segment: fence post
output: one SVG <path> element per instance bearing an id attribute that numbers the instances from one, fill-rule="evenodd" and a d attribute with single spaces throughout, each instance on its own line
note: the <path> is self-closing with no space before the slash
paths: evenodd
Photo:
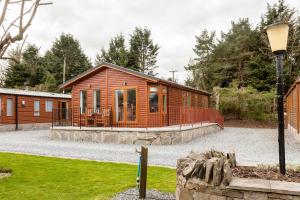
<path id="1" fill-rule="evenodd" d="M 145 199 L 146 197 L 146 193 L 147 177 L 147 168 L 148 152 L 148 148 L 143 146 L 141 148 L 141 169 L 140 180 L 139 197 L 141 199 Z"/>

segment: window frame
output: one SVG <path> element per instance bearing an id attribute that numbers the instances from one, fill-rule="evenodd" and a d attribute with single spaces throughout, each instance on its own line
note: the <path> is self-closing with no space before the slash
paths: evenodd
<path id="1" fill-rule="evenodd" d="M 33 116 L 36 117 L 40 117 L 41 105 L 41 103 L 39 99 L 34 99 L 33 104 L 34 104 L 33 107 Z M 34 103 L 38 102 L 38 110 L 36 110 L 36 104 Z"/>
<path id="2" fill-rule="evenodd" d="M 159 112 L 159 98 L 160 100 L 159 95 L 159 86 L 149 86 L 148 93 L 149 91 L 148 98 L 148 113 L 151 114 L 158 114 Z M 157 109 L 155 111 L 151 111 L 151 109 L 150 98 L 151 94 L 156 94 L 157 96 Z M 156 91 L 151 91 L 151 88 L 156 88 Z"/>
<path id="3" fill-rule="evenodd" d="M 94 89 L 93 92 L 93 108 L 94 112 L 100 112 L 101 106 L 101 90 L 99 89 Z M 99 95 L 99 101 L 97 101 L 97 94 L 96 96 L 97 92 Z M 98 104 L 100 105 L 97 105 Z"/>
<path id="4" fill-rule="evenodd" d="M 53 100 L 49 99 L 45 100 L 45 112 L 53 112 Z M 51 102 L 51 110 L 48 110 L 48 103 Z"/>
<path id="5" fill-rule="evenodd" d="M 9 97 L 6 99 L 6 116 L 9 117 L 13 117 L 13 98 Z M 11 108 L 10 106 L 11 113 L 10 111 L 11 114 L 8 113 L 8 103 L 9 99 L 11 102 Z"/>
<path id="6" fill-rule="evenodd" d="M 84 114 L 86 113 L 87 103 L 87 99 L 88 101 L 87 96 L 87 90 L 80 90 L 79 95 L 80 112 L 80 114 Z M 83 102 L 83 93 L 85 93 L 85 102 Z"/>

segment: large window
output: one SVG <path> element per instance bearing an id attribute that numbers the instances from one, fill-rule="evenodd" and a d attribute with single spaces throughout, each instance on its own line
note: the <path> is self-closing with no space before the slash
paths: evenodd
<path id="1" fill-rule="evenodd" d="M 9 116 L 13 116 L 13 102 L 12 98 L 8 98 L 7 101 L 6 115 Z"/>
<path id="2" fill-rule="evenodd" d="M 81 114 L 86 112 L 87 98 L 87 94 L 85 90 L 81 90 L 83 91 L 80 91 L 80 108 Z"/>
<path id="3" fill-rule="evenodd" d="M 45 103 L 45 111 L 48 112 L 52 112 L 53 108 L 53 101 L 51 100 L 46 100 Z"/>
<path id="4" fill-rule="evenodd" d="M 93 104 L 94 112 L 99 112 L 100 110 L 100 90 L 98 89 L 96 90 L 94 90 L 93 93 Z"/>
<path id="5" fill-rule="evenodd" d="M 158 88 L 156 87 L 150 87 L 149 102 L 149 112 L 152 113 L 158 112 Z"/>
<path id="6" fill-rule="evenodd" d="M 38 100 L 34 100 L 34 116 L 40 116 L 40 101 Z"/>
<path id="7" fill-rule="evenodd" d="M 134 89 L 128 89 L 127 92 L 127 121 L 135 121 L 136 119 L 136 90 Z"/>

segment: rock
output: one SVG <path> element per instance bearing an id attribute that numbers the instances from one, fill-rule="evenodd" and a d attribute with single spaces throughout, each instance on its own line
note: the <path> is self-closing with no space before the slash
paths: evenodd
<path id="1" fill-rule="evenodd" d="M 220 157 L 216 163 L 214 164 L 213 171 L 213 180 L 212 182 L 214 186 L 219 186 L 221 184 L 223 171 L 224 157 Z"/>
<path id="2" fill-rule="evenodd" d="M 227 157 L 228 160 L 231 165 L 231 167 L 236 167 L 237 161 L 236 163 L 236 158 L 235 153 L 229 153 L 228 152 Z"/>
<path id="3" fill-rule="evenodd" d="M 198 175 L 198 172 L 202 169 L 205 162 L 204 160 L 199 161 L 201 160 L 196 160 L 196 161 L 193 172 L 192 171 L 191 177 L 194 177 Z"/>
<path id="4" fill-rule="evenodd" d="M 228 186 L 232 179 L 232 173 L 231 164 L 227 161 L 226 161 L 223 166 L 223 179 L 222 181 L 223 185 Z"/>
<path id="5" fill-rule="evenodd" d="M 208 160 L 207 160 L 205 164 L 206 167 L 205 180 L 206 183 L 210 183 L 211 179 L 212 179 L 213 171 L 214 164 L 217 162 L 218 158 L 212 158 Z"/>
<path id="6" fill-rule="evenodd" d="M 182 172 L 182 173 L 184 177 L 188 177 L 193 172 L 196 162 L 197 161 L 193 161 L 186 167 L 185 168 Z"/>
<path id="7" fill-rule="evenodd" d="M 199 161 L 206 160 L 207 159 L 205 155 L 203 154 L 193 152 L 191 153 L 186 157 L 193 159 L 194 160 L 201 160 Z"/>

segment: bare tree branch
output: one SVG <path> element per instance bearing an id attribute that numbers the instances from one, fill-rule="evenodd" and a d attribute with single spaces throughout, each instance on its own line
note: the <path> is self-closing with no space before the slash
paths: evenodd
<path id="1" fill-rule="evenodd" d="M 0 24 L 2 24 L 5 18 L 6 13 L 9 1 L 10 0 L 5 0 L 1 15 L 0 20 Z"/>
<path id="2" fill-rule="evenodd" d="M 30 26 L 37 12 L 39 6 L 52 4 L 52 2 L 40 2 L 43 0 L 17 0 L 15 1 L 5 0 L 0 18 L 0 25 L 2 26 L 3 30 L 3 34 L 0 38 L 0 59 L 3 58 L 6 51 L 12 43 L 23 40 L 23 38 L 24 34 Z M 9 4 L 19 4 L 20 8 L 18 16 L 10 23 L 7 26 L 7 28 L 1 24 L 5 21 L 6 13 Z M 32 3 L 28 10 L 25 11 L 25 6 L 26 2 L 30 2 Z M 26 23 L 24 20 L 24 16 L 30 14 L 30 15 L 28 19 Z M 14 29 L 17 28 L 17 34 L 16 32 L 13 36 L 12 31 L 12 30 L 16 30 Z M 17 22 L 18 20 L 18 25 L 16 24 Z"/>

